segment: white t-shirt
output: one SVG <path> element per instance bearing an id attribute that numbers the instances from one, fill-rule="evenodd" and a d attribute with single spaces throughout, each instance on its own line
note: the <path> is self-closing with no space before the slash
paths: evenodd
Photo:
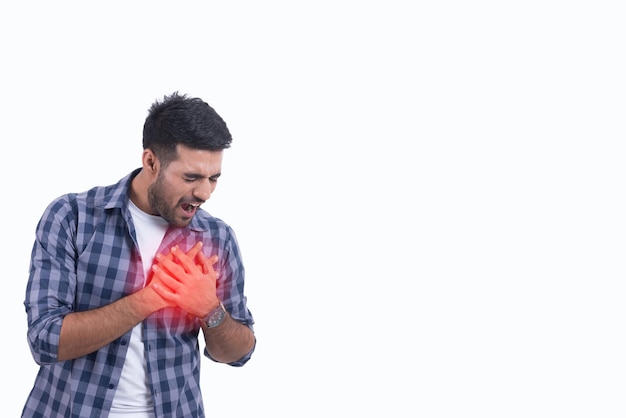
<path id="1" fill-rule="evenodd" d="M 147 379 L 147 369 L 145 357 L 144 346 L 142 339 L 142 324 L 140 323 L 133 328 L 126 357 L 118 387 L 115 394 L 109 418 L 154 418 L 153 401 Z M 167 221 L 161 217 L 148 214 L 140 210 L 131 200 L 129 206 L 135 227 L 144 270 L 144 285 L 155 255 L 169 225 Z"/>

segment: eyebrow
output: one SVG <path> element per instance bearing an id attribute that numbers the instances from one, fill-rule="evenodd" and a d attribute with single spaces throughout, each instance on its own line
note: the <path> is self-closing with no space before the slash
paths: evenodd
<path id="1" fill-rule="evenodd" d="M 220 172 L 207 177 L 201 174 L 193 172 L 186 172 L 188 173 L 183 173 L 183 176 L 196 179 L 201 178 L 216 179 L 220 177 L 222 173 Z"/>

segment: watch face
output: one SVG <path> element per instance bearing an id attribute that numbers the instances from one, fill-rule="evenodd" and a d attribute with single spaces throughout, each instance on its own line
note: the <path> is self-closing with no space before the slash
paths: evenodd
<path id="1" fill-rule="evenodd" d="M 207 322 L 207 325 L 209 328 L 214 327 L 220 324 L 223 320 L 225 316 L 225 312 L 223 308 L 219 307 L 221 308 L 219 309 L 210 316 Z"/>

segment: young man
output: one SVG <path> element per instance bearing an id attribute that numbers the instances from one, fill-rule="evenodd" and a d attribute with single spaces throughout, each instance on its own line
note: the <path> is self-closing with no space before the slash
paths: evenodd
<path id="1" fill-rule="evenodd" d="M 200 388 L 199 330 L 203 332 L 206 356 L 217 362 L 241 367 L 250 359 L 255 347 L 254 322 L 244 294 L 244 269 L 235 235 L 230 226 L 199 208 L 210 197 L 220 176 L 223 150 L 230 147 L 232 139 L 226 124 L 213 108 L 200 99 L 174 93 L 152 104 L 144 125 L 142 165 L 115 184 L 58 197 L 45 210 L 36 230 L 25 301 L 28 323 L 28 341 L 32 354 L 40 369 L 22 413 L 23 417 L 67 418 L 104 417 L 114 418 L 205 417 Z"/>

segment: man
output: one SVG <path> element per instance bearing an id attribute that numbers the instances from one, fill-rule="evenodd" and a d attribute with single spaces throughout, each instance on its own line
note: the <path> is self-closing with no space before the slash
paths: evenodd
<path id="1" fill-rule="evenodd" d="M 230 147 L 232 138 L 225 122 L 206 102 L 176 92 L 151 105 L 144 125 L 142 165 L 114 185 L 94 188 L 82 193 L 70 193 L 55 199 L 46 209 L 37 227 L 25 300 L 28 323 L 28 341 L 32 354 L 40 369 L 22 413 L 22 417 L 107 417 L 112 418 L 205 417 L 200 389 L 199 329 L 203 332 L 206 356 L 214 361 L 241 367 L 250 359 L 257 343 L 253 330 L 254 321 L 244 295 L 244 270 L 236 237 L 230 226 L 199 208 L 213 193 L 221 172 L 223 150 Z"/>

